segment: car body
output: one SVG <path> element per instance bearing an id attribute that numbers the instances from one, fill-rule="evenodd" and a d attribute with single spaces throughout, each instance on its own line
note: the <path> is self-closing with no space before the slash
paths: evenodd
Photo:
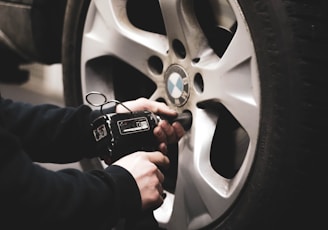
<path id="1" fill-rule="evenodd" d="M 63 24 L 66 5 L 66 0 L 26 0 L 22 1 L 12 0 L 2 0 L 0 3 L 0 57 L 2 69 L 5 70 L 2 74 L 2 78 L 6 81 L 14 81 L 20 78 L 25 73 L 18 69 L 19 64 L 37 62 L 45 64 L 61 63 L 61 45 Z"/>

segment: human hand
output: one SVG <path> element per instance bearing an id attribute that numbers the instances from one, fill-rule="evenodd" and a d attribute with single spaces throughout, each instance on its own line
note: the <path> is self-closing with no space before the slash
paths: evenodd
<path id="1" fill-rule="evenodd" d="M 167 145 L 170 144 L 177 143 L 181 138 L 184 135 L 185 131 L 181 124 L 178 122 L 174 122 L 172 125 L 163 119 L 154 130 L 154 134 L 157 138 L 159 142 L 159 150 L 164 153 L 168 152 L 167 151 Z M 135 100 L 124 102 L 123 104 L 132 111 L 148 110 L 156 114 L 170 117 L 174 117 L 178 115 L 176 111 L 168 107 L 165 103 L 154 101 L 144 98 L 140 98 Z M 127 110 L 123 105 L 119 105 L 115 108 L 117 113 L 127 112 Z"/>
<path id="2" fill-rule="evenodd" d="M 138 186 L 140 192 L 142 205 L 143 210 L 151 209 L 155 209 L 159 207 L 163 202 L 163 189 L 162 184 L 164 180 L 164 176 L 162 172 L 158 169 L 158 166 L 165 168 L 169 166 L 169 158 L 160 152 L 156 151 L 157 152 L 136 152 L 126 156 L 113 163 L 113 165 L 118 165 L 124 168 L 131 173 L 135 180 Z"/>
<path id="3" fill-rule="evenodd" d="M 127 101 L 122 103 L 124 106 L 120 105 L 119 103 L 116 108 L 116 112 L 119 113 L 128 112 L 126 108 L 125 109 L 124 105 L 132 111 L 136 111 L 147 110 L 157 114 L 163 114 L 169 116 L 176 116 L 177 112 L 174 110 L 168 107 L 165 103 L 161 102 L 153 101 L 149 99 L 141 97 L 135 100 Z"/>

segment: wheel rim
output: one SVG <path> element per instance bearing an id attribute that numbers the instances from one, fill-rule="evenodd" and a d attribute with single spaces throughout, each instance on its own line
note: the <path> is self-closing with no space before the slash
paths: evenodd
<path id="1" fill-rule="evenodd" d="M 174 189 L 169 191 L 163 205 L 154 212 L 156 218 L 162 227 L 180 229 L 198 229 L 206 226 L 221 218 L 232 207 L 245 184 L 254 158 L 259 126 L 260 100 L 259 82 L 255 52 L 247 25 L 237 2 L 224 0 L 194 1 L 179 0 L 169 1 L 111 1 L 96 0 L 91 2 L 86 19 L 82 40 L 81 67 L 82 90 L 84 94 L 91 91 L 99 91 L 111 98 L 127 100 L 141 96 L 156 100 L 164 101 L 171 107 L 181 112 L 186 110 L 192 112 L 193 122 L 192 127 L 178 144 L 177 176 Z M 135 12 L 134 4 L 147 8 L 144 12 L 154 12 L 145 15 Z"/>

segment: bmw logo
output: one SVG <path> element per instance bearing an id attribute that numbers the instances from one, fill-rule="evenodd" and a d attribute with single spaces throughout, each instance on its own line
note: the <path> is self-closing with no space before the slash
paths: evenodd
<path id="1" fill-rule="evenodd" d="M 168 68 L 168 69 L 165 74 L 166 84 L 166 88 L 167 94 L 172 103 L 173 103 L 178 106 L 180 106 L 184 105 L 187 101 L 189 97 L 189 84 L 188 77 L 186 73 L 183 68 L 178 65 L 173 65 Z"/>

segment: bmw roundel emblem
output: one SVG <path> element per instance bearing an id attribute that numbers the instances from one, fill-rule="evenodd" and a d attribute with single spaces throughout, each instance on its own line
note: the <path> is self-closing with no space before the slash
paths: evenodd
<path id="1" fill-rule="evenodd" d="M 188 77 L 184 69 L 178 65 L 173 65 L 168 68 L 168 69 L 165 74 L 166 84 L 166 88 L 167 94 L 172 103 L 176 104 L 177 106 L 181 106 L 185 104 L 187 101 L 189 97 L 189 82 Z"/>

